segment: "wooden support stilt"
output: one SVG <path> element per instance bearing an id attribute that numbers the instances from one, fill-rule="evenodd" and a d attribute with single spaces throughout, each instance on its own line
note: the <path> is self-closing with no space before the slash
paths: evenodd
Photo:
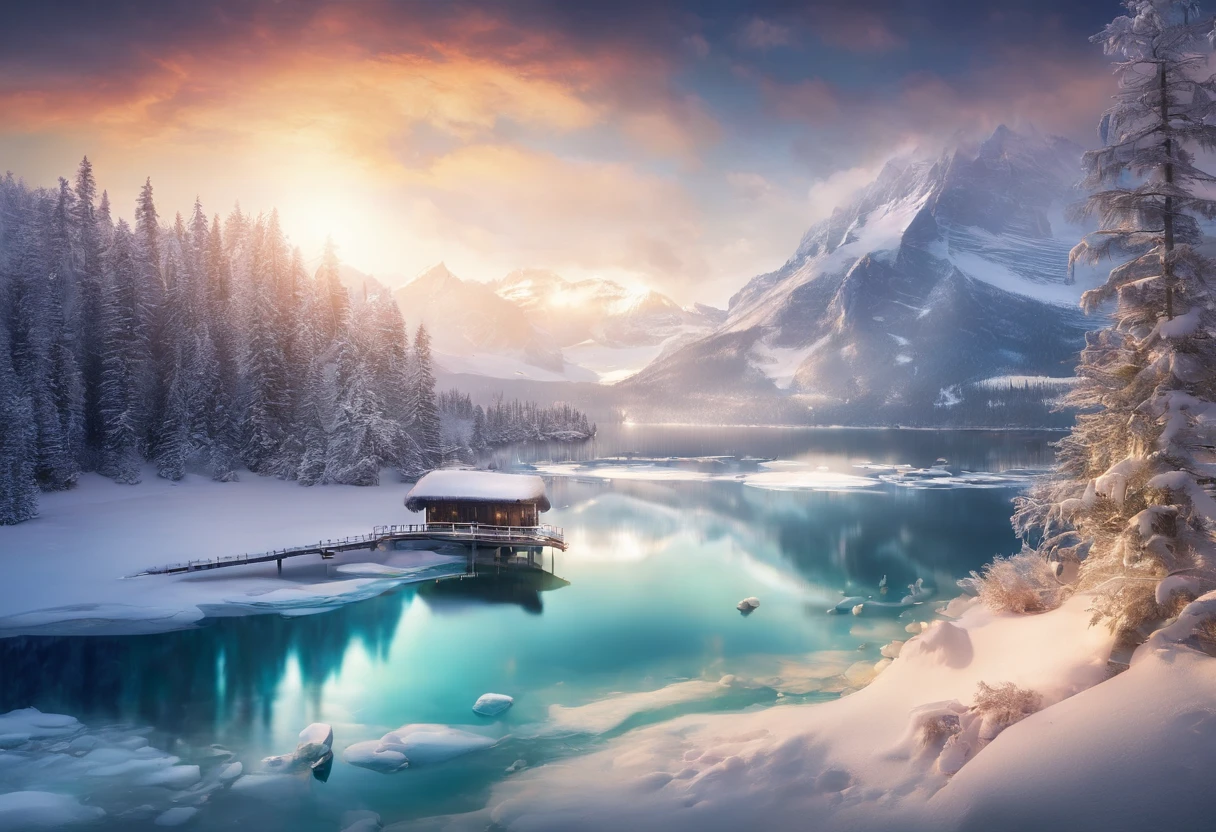
<path id="1" fill-rule="evenodd" d="M 280 576 L 282 573 L 283 562 L 282 558 L 277 558 L 277 571 Z"/>

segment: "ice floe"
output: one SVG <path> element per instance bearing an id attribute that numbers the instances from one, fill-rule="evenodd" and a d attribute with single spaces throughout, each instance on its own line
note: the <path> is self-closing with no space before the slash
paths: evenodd
<path id="1" fill-rule="evenodd" d="M 232 753 L 214 749 L 199 755 L 200 763 L 182 761 L 182 755 L 191 753 L 189 746 L 175 744 L 175 754 L 151 746 L 147 737 L 151 729 L 120 725 L 92 728 L 67 715 L 44 713 L 31 707 L 0 715 L 0 789 L 0 830 L 49 828 L 94 821 L 102 817 L 154 820 L 164 826 L 160 818 L 176 808 L 167 818 L 185 822 L 212 794 L 232 781 Z"/>
<path id="2" fill-rule="evenodd" d="M 343 759 L 349 764 L 386 773 L 396 772 L 408 767 L 437 764 L 471 752 L 491 747 L 496 743 L 495 739 L 472 731 L 440 724 L 409 724 L 387 733 L 378 740 L 354 743 L 343 751 Z"/>
<path id="3" fill-rule="evenodd" d="M 514 699 L 507 695 L 495 693 L 486 693 L 479 697 L 473 706 L 473 711 L 477 714 L 490 717 L 500 715 L 513 705 Z"/>
<path id="4" fill-rule="evenodd" d="M 20 830 L 51 829 L 96 821 L 105 815 L 105 811 L 97 807 L 83 805 L 71 795 L 29 790 L 0 794 L 0 828 L 14 832 Z"/>

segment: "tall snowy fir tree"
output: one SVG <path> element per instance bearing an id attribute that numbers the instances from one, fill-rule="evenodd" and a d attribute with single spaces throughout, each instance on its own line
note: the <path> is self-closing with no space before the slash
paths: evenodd
<path id="1" fill-rule="evenodd" d="M 103 245 L 101 221 L 95 209 L 96 185 L 91 164 L 86 156 L 81 160 L 76 179 L 75 225 L 78 242 L 77 299 L 75 322 L 79 332 L 77 343 L 77 362 L 81 372 L 83 415 L 83 464 L 86 469 L 94 469 L 100 464 L 92 449 L 100 447 L 103 431 L 100 410 L 101 363 L 103 344 L 102 319 L 102 261 Z"/>
<path id="2" fill-rule="evenodd" d="M 34 468 L 36 435 L 33 420 L 33 409 L 29 398 L 23 394 L 10 360 L 10 345 L 6 321 L 0 317 L 0 525 L 15 524 L 36 516 L 38 509 L 38 487 Z"/>
<path id="3" fill-rule="evenodd" d="M 100 411 L 103 422 L 100 471 L 121 483 L 139 483 L 142 452 L 146 449 L 149 379 L 153 367 L 147 313 L 141 283 L 141 271 L 133 235 L 125 222 L 119 220 L 107 256 L 105 287 L 102 306 L 104 336 L 100 398 Z"/>
<path id="4" fill-rule="evenodd" d="M 1088 335 L 1077 373 L 1080 381 L 1067 400 L 1081 411 L 1073 432 L 1061 442 L 1057 474 L 1019 503 L 1014 525 L 1022 532 L 1041 534 L 1039 550 L 1067 576 L 1076 571 L 1080 588 L 1097 591 L 1095 617 L 1122 631 L 1171 614 L 1183 600 L 1216 588 L 1215 503 L 1201 486 L 1216 474 L 1216 338 L 1216 308 L 1211 289 L 1216 267 L 1195 249 L 1201 235 L 1197 218 L 1216 219 L 1216 202 L 1207 196 L 1216 178 L 1197 167 L 1195 150 L 1216 150 L 1216 80 L 1208 71 L 1210 19 L 1201 19 L 1194 3 L 1177 0 L 1131 0 L 1127 11 L 1095 37 L 1115 59 L 1120 92 L 1099 126 L 1104 146 L 1085 155 L 1086 184 L 1092 192 L 1082 213 L 1097 218 L 1101 229 L 1087 236 L 1073 251 L 1074 262 L 1120 258 L 1104 285 L 1084 294 L 1081 304 L 1090 312 L 1113 301 L 1113 325 Z"/>
<path id="5" fill-rule="evenodd" d="M 436 394 L 436 385 L 432 363 L 430 337 L 424 325 L 420 324 L 416 330 L 413 348 L 413 363 L 412 395 L 414 411 L 411 434 L 417 446 L 421 467 L 425 470 L 437 467 L 442 460 L 443 452 L 440 433 L 440 424 Z"/>

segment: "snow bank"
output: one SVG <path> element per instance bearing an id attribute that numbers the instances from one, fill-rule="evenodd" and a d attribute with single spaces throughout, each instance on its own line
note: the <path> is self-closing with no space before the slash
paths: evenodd
<path id="1" fill-rule="evenodd" d="M 379 740 L 354 743 L 343 752 L 343 759 L 350 764 L 389 774 L 413 766 L 437 764 L 471 752 L 494 746 L 496 740 L 474 732 L 445 725 L 427 724 L 409 724 L 388 733 Z"/>
<path id="2" fill-rule="evenodd" d="M 496 785 L 484 811 L 450 818 L 436 828 L 462 829 L 493 824 L 507 830 L 660 830 L 804 829 L 810 817 L 816 829 L 914 829 L 991 828 L 962 815 L 974 794 L 957 786 L 1033 726 L 1053 726 L 1055 709 L 1103 679 L 1112 638 L 1104 629 L 1089 628 L 1088 598 L 1076 596 L 1054 611 L 1035 616 L 998 615 L 974 606 L 955 623 L 941 622 L 903 644 L 898 658 L 861 691 L 828 703 L 782 706 L 736 714 L 692 715 L 629 732 L 588 755 L 525 770 Z M 972 701 L 979 682 L 1010 683 L 1038 693 L 1047 708 L 1006 730 L 963 767 L 952 783 L 934 767 L 940 745 L 921 748 L 904 741 L 926 706 Z M 1040 735 L 1015 758 L 1025 769 L 1043 770 L 1043 781 L 1065 770 L 1074 780 L 1073 801 L 1088 802 L 1074 782 L 1087 770 L 1081 758 L 1057 764 L 1063 746 L 1049 733 Z M 978 778 L 989 790 L 1034 808 L 1040 793 L 999 775 Z M 1113 746 L 1122 740 L 1117 730 L 1108 730 L 1103 741 Z M 1145 769 L 1134 760 L 1123 763 L 1143 778 Z M 1066 825 L 1042 823 L 1018 828 L 1070 828 Z M 1136 701 L 1153 703 L 1151 711 L 1158 714 L 1157 698 L 1139 696 Z"/>
<path id="3" fill-rule="evenodd" d="M 547 511 L 551 506 L 545 494 L 545 483 L 539 476 L 468 470 L 439 470 L 423 475 L 406 496 L 404 505 L 412 511 L 420 511 L 429 502 L 438 501 L 460 500 L 485 502 L 536 503 L 540 511 Z"/>

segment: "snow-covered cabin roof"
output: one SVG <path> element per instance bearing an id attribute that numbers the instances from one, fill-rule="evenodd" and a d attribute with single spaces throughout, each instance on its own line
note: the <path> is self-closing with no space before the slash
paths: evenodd
<path id="1" fill-rule="evenodd" d="M 540 512 L 547 511 L 552 507 L 546 495 L 544 483 L 540 476 L 465 470 L 438 470 L 426 474 L 418 481 L 406 496 L 405 507 L 412 511 L 422 510 L 429 503 L 450 501 L 500 503 L 520 503 L 535 504 Z"/>

